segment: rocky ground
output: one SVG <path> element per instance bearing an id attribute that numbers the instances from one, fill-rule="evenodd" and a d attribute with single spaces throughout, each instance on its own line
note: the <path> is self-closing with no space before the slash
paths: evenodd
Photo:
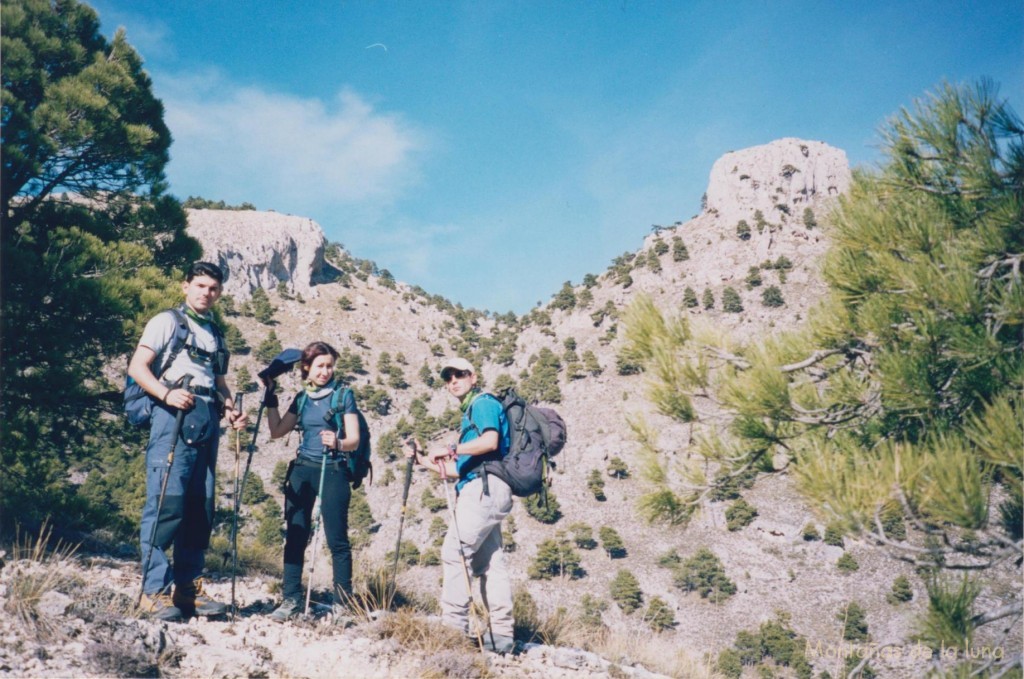
<path id="1" fill-rule="evenodd" d="M 451 638 L 432 615 L 378 612 L 344 621 L 335 620 L 325 607 L 314 604 L 310 616 L 282 624 L 268 619 L 276 601 L 263 578 L 241 578 L 235 588 L 240 611 L 235 620 L 194 618 L 184 623 L 169 623 L 139 618 L 133 604 L 137 594 L 138 562 L 63 553 L 47 555 L 31 551 L 19 559 L 17 554 L 5 555 L 0 584 L 0 669 L 1 677 L 387 677 L 584 677 L 591 676 L 660 677 L 622 657 L 616 662 L 580 650 L 524 644 L 516 655 L 481 654 L 471 642 Z M 207 591 L 220 600 L 230 601 L 230 579 L 209 581 Z"/>

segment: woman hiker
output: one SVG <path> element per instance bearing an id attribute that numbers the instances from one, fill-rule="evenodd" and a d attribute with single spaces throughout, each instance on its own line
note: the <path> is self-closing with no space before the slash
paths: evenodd
<path id="1" fill-rule="evenodd" d="M 345 388 L 335 378 L 336 349 L 323 342 L 313 342 L 303 349 L 300 366 L 305 389 L 297 394 L 284 415 L 279 414 L 277 397 L 270 388 L 265 399 L 270 436 L 278 439 L 297 427 L 303 432 L 296 458 L 290 463 L 284 489 L 285 499 L 286 539 L 284 553 L 283 601 L 270 618 L 281 623 L 297 615 L 304 610 L 305 594 L 301 583 L 305 551 L 311 535 L 314 505 L 321 487 L 321 512 L 328 548 L 332 557 L 335 612 L 340 614 L 352 593 L 352 567 L 351 548 L 348 536 L 348 511 L 351 493 L 346 452 L 356 450 L 359 445 L 359 428 L 355 401 L 351 389 Z"/>

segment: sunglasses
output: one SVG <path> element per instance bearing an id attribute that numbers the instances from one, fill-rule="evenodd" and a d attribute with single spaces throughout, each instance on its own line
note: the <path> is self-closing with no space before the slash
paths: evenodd
<path id="1" fill-rule="evenodd" d="M 469 371 L 465 370 L 454 370 L 447 372 L 447 373 L 444 379 L 446 383 L 450 382 L 454 379 L 462 379 L 467 377 L 473 374 Z"/>

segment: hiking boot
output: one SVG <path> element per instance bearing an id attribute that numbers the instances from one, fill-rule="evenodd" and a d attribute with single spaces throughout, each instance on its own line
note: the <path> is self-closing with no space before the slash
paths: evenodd
<path id="1" fill-rule="evenodd" d="M 170 622 L 177 622 L 183 619 L 182 611 L 173 604 L 172 597 L 166 593 L 157 593 L 153 594 L 143 594 L 140 604 L 140 609 L 145 617 Z"/>
<path id="2" fill-rule="evenodd" d="M 184 615 L 210 617 L 224 615 L 227 611 L 227 606 L 211 598 L 204 591 L 202 577 L 184 585 L 176 585 L 173 596 L 173 602 Z"/>
<path id="3" fill-rule="evenodd" d="M 513 637 L 494 634 L 492 639 L 492 634 L 484 633 L 484 648 L 488 651 L 501 655 L 513 653 L 515 646 L 515 641 Z"/>
<path id="4" fill-rule="evenodd" d="M 299 616 L 303 607 L 299 601 L 292 599 L 285 598 L 277 609 L 272 612 L 270 616 L 271 620 L 282 623 Z"/>

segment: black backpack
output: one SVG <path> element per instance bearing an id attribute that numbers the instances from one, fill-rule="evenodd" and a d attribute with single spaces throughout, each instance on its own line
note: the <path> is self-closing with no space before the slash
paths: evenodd
<path id="1" fill-rule="evenodd" d="M 364 478 L 368 475 L 372 485 L 371 437 L 367 421 L 362 413 L 357 407 L 356 411 L 359 427 L 360 442 L 356 450 L 347 452 L 350 482 L 353 489 L 359 488 Z M 345 391 L 351 391 L 346 387 L 338 387 L 333 391 L 327 416 L 332 419 L 336 430 L 344 435 L 344 420 L 339 408 Z M 298 394 L 297 412 L 300 422 L 303 409 L 308 401 L 307 393 L 303 391 Z"/>
<path id="2" fill-rule="evenodd" d="M 126 381 L 123 393 L 123 404 L 125 415 L 129 423 L 139 427 L 148 426 L 152 416 L 153 399 L 134 379 L 126 375 Z M 175 329 L 169 344 L 160 355 L 156 357 L 152 370 L 155 377 L 159 379 L 170 366 L 182 349 L 186 346 L 189 334 L 188 324 L 184 313 L 177 308 L 169 308 L 163 313 L 171 313 L 175 321 Z M 214 332 L 220 342 L 219 332 Z"/>
<path id="3" fill-rule="evenodd" d="M 567 437 L 566 425 L 561 416 L 553 410 L 530 405 L 511 388 L 503 392 L 500 399 L 488 394 L 483 395 L 499 400 L 508 422 L 510 438 L 509 449 L 500 461 L 489 461 L 482 464 L 482 473 L 494 475 L 506 482 L 515 496 L 525 497 L 541 493 L 546 504 L 547 466 L 556 467 L 552 460 L 564 447 Z M 472 423 L 472 404 L 467 414 Z"/>

